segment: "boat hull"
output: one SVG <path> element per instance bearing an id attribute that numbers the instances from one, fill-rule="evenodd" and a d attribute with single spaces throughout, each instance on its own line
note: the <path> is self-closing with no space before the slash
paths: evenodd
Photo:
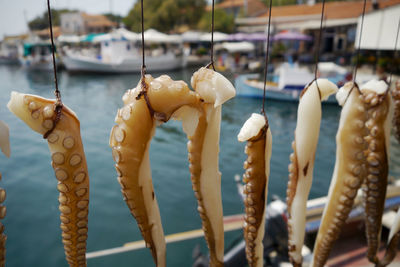
<path id="1" fill-rule="evenodd" d="M 302 90 L 306 85 L 302 86 L 294 85 L 286 85 L 284 89 L 279 89 L 278 86 L 268 85 L 267 83 L 266 91 L 265 95 L 266 99 L 281 101 L 294 102 L 298 102 Z M 237 91 L 237 96 L 241 97 L 256 98 L 263 98 L 263 89 L 252 85 L 248 83 L 248 79 L 256 79 L 258 76 L 258 74 L 246 74 L 238 76 L 235 80 L 235 86 Z M 321 102 L 323 103 L 338 104 L 334 95 L 329 97 L 327 101 Z"/>
<path id="2" fill-rule="evenodd" d="M 72 72 L 84 72 L 107 73 L 140 73 L 141 71 L 142 63 L 141 59 L 137 58 L 125 59 L 120 62 L 116 63 L 106 63 L 94 58 L 75 56 L 63 56 L 63 62 L 67 71 Z M 146 68 L 152 71 L 167 71 L 172 70 L 179 69 L 185 66 L 185 63 L 183 57 L 176 57 L 172 55 L 164 55 L 166 56 L 154 57 L 146 57 Z"/>

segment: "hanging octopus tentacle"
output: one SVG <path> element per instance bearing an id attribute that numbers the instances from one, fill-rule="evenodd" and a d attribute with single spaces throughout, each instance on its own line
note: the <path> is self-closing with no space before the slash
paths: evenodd
<path id="1" fill-rule="evenodd" d="M 65 106 L 62 110 L 59 120 L 54 129 L 54 121 L 56 117 L 55 110 L 56 101 L 39 97 L 34 95 L 28 95 L 12 92 L 10 101 L 8 105 L 9 110 L 26 123 L 33 130 L 43 135 L 51 129 L 53 129 L 47 138 L 52 160 L 52 164 L 58 183 L 57 188 L 60 192 L 59 196 L 62 237 L 66 258 L 70 266 L 86 266 L 86 244 L 88 229 L 89 179 L 85 156 L 80 134 L 80 123 L 75 113 Z"/>
<path id="2" fill-rule="evenodd" d="M 398 209 L 393 225 L 392 225 L 389 233 L 388 242 L 385 254 L 382 260 L 380 260 L 378 264 L 375 266 L 380 267 L 384 267 L 388 265 L 392 262 L 396 255 L 399 242 L 400 238 L 400 209 Z"/>
<path id="3" fill-rule="evenodd" d="M 7 125 L 2 121 L 0 121 L 0 148 L 6 157 L 10 157 L 10 152 L 9 133 L 9 129 Z M 1 222 L 0 225 L 0 267 L 5 267 L 6 247 L 6 243 L 7 237 L 4 233 L 4 226 Z M 0 219 L 3 220 L 6 214 L 6 207 L 1 204 L 5 201 L 6 195 L 6 191 L 2 188 L 0 188 Z M 1 172 L 0 175 L 0 182 L 2 178 Z"/>
<path id="4" fill-rule="evenodd" d="M 152 182 L 149 155 L 150 142 L 158 124 L 168 120 L 174 111 L 185 105 L 197 105 L 199 98 L 195 93 L 190 91 L 186 84 L 181 81 L 172 81 L 166 74 L 154 79 L 149 75 L 145 75 L 145 81 L 147 89 L 145 96 L 141 98 L 142 80 L 135 89 L 128 90 L 123 97 L 124 107 L 118 111 L 115 121 L 118 124 L 111 129 L 110 144 L 120 185 L 123 197 L 137 222 L 144 239 L 151 252 L 157 266 L 165 266 L 166 246 L 159 210 Z"/>
<path id="5" fill-rule="evenodd" d="M 398 81 L 392 92 L 392 94 L 394 102 L 394 110 L 393 123 L 395 136 L 398 142 L 400 143 L 400 81 Z"/>
<path id="6" fill-rule="evenodd" d="M 137 222 L 144 238 L 151 250 L 157 266 L 165 266 L 165 241 L 158 207 L 151 179 L 151 173 L 149 157 L 149 145 L 157 125 L 172 118 L 182 120 L 184 130 L 189 138 L 188 144 L 190 167 L 195 194 L 198 199 L 200 216 L 203 220 L 203 227 L 210 250 L 211 260 L 211 266 L 219 266 L 223 259 L 223 232 L 215 227 L 215 219 L 213 214 L 220 209 L 222 214 L 222 207 L 215 203 L 209 202 L 211 196 L 215 197 L 218 187 L 212 188 L 217 182 L 206 180 L 215 178 L 215 174 L 219 175 L 218 168 L 218 150 L 221 106 L 213 107 L 226 87 L 218 88 L 210 87 L 207 81 L 199 81 L 201 85 L 200 92 L 191 92 L 184 81 L 172 81 L 166 74 L 154 79 L 149 74 L 145 78 L 147 89 L 144 96 L 140 82 L 136 88 L 127 92 L 123 98 L 124 106 L 117 114 L 116 123 L 111 132 L 110 140 L 119 180 L 124 198 Z M 220 251 L 221 241 L 222 239 L 222 254 Z M 214 96 L 214 101 L 208 103 Z M 227 100 L 223 100 L 220 105 Z"/>
<path id="7" fill-rule="evenodd" d="M 323 267 L 326 262 L 333 244 L 338 238 L 352 207 L 355 198 L 358 190 L 362 184 L 365 176 L 365 159 L 364 152 L 366 148 L 366 143 L 363 138 L 366 134 L 366 130 L 365 123 L 367 119 L 363 96 L 360 93 L 356 84 L 350 82 L 341 87 L 336 96 L 339 103 L 342 107 L 338 131 L 336 137 L 336 141 L 337 145 L 335 166 L 329 190 L 327 203 L 324 209 L 313 252 L 313 258 L 311 266 Z"/>
<path id="8" fill-rule="evenodd" d="M 294 152 L 290 156 L 291 163 L 289 166 L 289 177 L 287 193 L 288 218 L 289 248 L 289 256 L 291 261 L 294 266 L 301 266 L 302 262 L 302 257 L 301 252 L 304 242 L 306 218 L 306 206 L 312 182 L 315 156 L 318 141 L 320 124 L 322 114 L 321 101 L 325 100 L 332 94 L 338 90 L 336 85 L 325 79 L 319 79 L 314 81 L 303 90 L 300 97 L 297 116 L 297 124 L 295 132 L 295 139 L 292 145 Z"/>
<path id="9" fill-rule="evenodd" d="M 265 211 L 268 189 L 268 181 L 270 169 L 270 161 L 272 149 L 272 137 L 267 120 L 263 115 L 253 113 L 251 117 L 245 122 L 238 136 L 238 140 L 241 142 L 247 141 L 245 152 L 247 155 L 247 159 L 244 163 L 245 174 L 243 174 L 245 202 L 245 212 L 244 237 L 246 244 L 246 257 L 250 267 L 262 267 L 264 263 L 263 249 L 263 242 L 265 227 Z"/>
<path id="10" fill-rule="evenodd" d="M 385 82 L 372 80 L 361 87 L 367 112 L 368 119 L 366 125 L 368 132 L 365 138 L 368 146 L 365 151 L 367 172 L 363 188 L 363 201 L 365 209 L 366 218 L 365 222 L 366 226 L 366 232 L 368 244 L 367 256 L 370 262 L 377 264 L 379 260 L 377 254 L 379 248 L 381 232 L 382 218 L 384 208 L 388 178 L 388 164 L 389 142 L 392 118 L 391 117 L 392 104 L 391 95 L 386 92 L 387 86 Z"/>
<path id="11" fill-rule="evenodd" d="M 218 160 L 221 117 L 222 104 L 235 96 L 235 90 L 232 84 L 224 77 L 220 74 L 210 69 L 205 68 L 201 68 L 193 74 L 191 81 L 192 86 L 197 94 L 201 97 L 202 102 L 201 107 L 202 111 L 198 118 L 198 124 L 193 134 L 188 131 L 190 127 L 185 130 L 189 139 L 188 145 L 190 168 L 193 189 L 198 202 L 198 210 L 201 218 L 206 240 L 210 254 L 210 266 L 213 267 L 223 266 L 224 246 L 223 212 L 222 208 L 221 187 L 221 174 L 219 171 L 219 158 Z"/>

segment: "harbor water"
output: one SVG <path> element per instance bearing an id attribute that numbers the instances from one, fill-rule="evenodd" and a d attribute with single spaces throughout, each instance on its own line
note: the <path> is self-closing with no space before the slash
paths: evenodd
<path id="1" fill-rule="evenodd" d="M 14 267 L 37 266 L 46 267 L 67 266 L 64 256 L 59 219 L 57 182 L 50 164 L 51 160 L 46 141 L 7 110 L 6 106 L 12 90 L 53 98 L 54 83 L 52 73 L 28 72 L 18 67 L 0 66 L 0 118 L 10 126 L 11 158 L 0 155 L 0 168 L 3 178 L 0 184 L 7 192 L 7 213 L 4 223 L 7 236 L 7 266 Z M 126 89 L 135 87 L 140 78 L 138 74 L 118 75 L 71 75 L 65 72 L 59 72 L 59 86 L 64 104 L 75 111 L 81 122 L 81 132 L 89 169 L 90 179 L 89 231 L 87 247 L 88 252 L 120 246 L 128 242 L 140 240 L 142 235 L 122 198 L 108 142 L 110 130 L 114 124 L 114 119 L 118 108 L 122 106 L 121 98 Z M 165 235 L 202 228 L 197 210 L 197 203 L 192 190 L 187 160 L 186 137 L 179 122 L 171 121 L 158 128 L 151 145 L 150 154 L 154 188 L 160 208 Z M 242 125 L 251 114 L 261 109 L 261 99 L 236 98 L 223 105 L 220 151 L 220 170 L 222 174 L 222 197 L 225 216 L 243 213 L 243 205 L 237 191 L 234 176 L 243 174 L 244 144 L 237 141 L 237 135 Z M 276 195 L 285 200 L 288 175 L 288 166 L 296 120 L 297 103 L 266 101 L 266 109 L 273 137 L 273 147 L 268 197 Z M 311 198 L 320 197 L 327 194 L 335 159 L 335 139 L 340 113 L 340 106 L 324 105 L 320 136 L 316 158 Z M 146 248 L 136 251 L 88 260 L 88 266 L 154 266 L 150 252 Z M 206 242 L 201 238 L 167 245 L 167 266 L 192 266 L 192 249 L 199 244 L 202 251 L 207 254 Z M 391 145 L 390 176 L 396 178 L 400 177 L 400 148 L 392 136 Z M 186 69 L 179 71 L 166 73 L 174 79 L 189 82 L 194 69 Z M 225 249 L 242 235 L 241 230 L 225 233 Z M 156 77 L 162 73 L 151 73 Z"/>

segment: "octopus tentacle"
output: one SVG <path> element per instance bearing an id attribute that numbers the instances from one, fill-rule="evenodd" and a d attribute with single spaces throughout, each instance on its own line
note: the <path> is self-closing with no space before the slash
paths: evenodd
<path id="1" fill-rule="evenodd" d="M 383 259 L 379 261 L 379 262 L 376 266 L 380 267 L 384 267 L 388 265 L 392 262 L 396 255 L 398 245 L 400 238 L 400 210 L 399 208 L 393 224 L 391 227 L 389 235 L 388 242 L 385 254 Z"/>
<path id="2" fill-rule="evenodd" d="M 10 157 L 10 152 L 9 133 L 9 129 L 7 125 L 2 121 L 0 121 L 0 147 L 1 151 L 6 155 L 4 156 Z M 7 237 L 4 233 L 4 226 L 1 222 L 0 225 L 0 267 L 4 267 L 5 265 L 6 247 L 6 243 Z M 4 219 L 4 218 L 6 214 L 6 207 L 1 204 L 5 201 L 6 195 L 6 191 L 2 188 L 0 188 L 0 219 Z M 0 181 L 2 178 L 2 176 L 0 172 Z"/>
<path id="3" fill-rule="evenodd" d="M 363 138 L 366 134 L 365 122 L 367 118 L 364 103 L 364 99 L 357 86 L 352 83 L 346 83 L 338 92 L 336 96 L 339 103 L 343 107 L 341 113 L 338 131 L 336 137 L 337 148 L 336 151 L 336 160 L 333 174 L 328 194 L 328 199 L 327 204 L 324 209 L 320 226 L 315 243 L 312 262 L 311 266 L 317 266 L 322 267 L 326 263 L 332 246 L 339 236 L 342 228 L 350 212 L 358 190 L 363 182 L 365 175 L 365 157 L 363 152 L 366 148 L 366 143 Z"/>
<path id="4" fill-rule="evenodd" d="M 189 138 L 188 144 L 190 168 L 194 190 L 199 204 L 198 210 L 203 221 L 203 227 L 206 239 L 210 249 L 211 261 L 211 266 L 221 266 L 223 258 L 223 243 L 222 204 L 219 204 L 220 196 L 220 174 L 218 170 L 218 151 L 221 110 L 220 105 L 232 96 L 226 94 L 227 86 L 222 83 L 220 77 L 216 77 L 212 74 L 207 76 L 210 80 L 204 79 L 204 74 L 194 75 L 193 81 L 199 92 L 192 92 L 183 81 L 172 81 L 166 74 L 154 79 L 150 75 L 146 75 L 145 80 L 147 86 L 146 99 L 140 98 L 141 92 L 141 81 L 135 89 L 127 91 L 123 98 L 124 106 L 117 114 L 116 123 L 111 132 L 110 140 L 119 180 L 124 198 L 137 221 L 142 234 L 147 244 L 150 248 L 157 266 L 165 266 L 165 243 L 159 211 L 152 184 L 149 157 L 149 145 L 157 124 L 168 121 L 170 118 L 182 120 L 184 130 Z M 220 216 L 221 227 L 214 227 L 220 223 L 216 214 Z M 221 88 L 216 88 L 217 83 Z"/>
<path id="5" fill-rule="evenodd" d="M 292 145 L 294 151 L 290 156 L 291 163 L 289 166 L 289 177 L 287 193 L 288 214 L 289 216 L 288 222 L 289 244 L 289 256 L 291 261 L 294 266 L 301 266 L 302 262 L 302 257 L 301 252 L 304 241 L 306 216 L 305 216 L 308 197 L 312 182 L 315 156 L 318 140 L 320 124 L 322 114 L 321 101 L 326 100 L 331 94 L 336 93 L 337 89 L 336 85 L 325 79 L 318 79 L 306 87 L 302 92 L 299 103 L 297 117 L 297 124 L 295 132 L 295 139 Z"/>
<path id="6" fill-rule="evenodd" d="M 393 123 L 395 132 L 395 136 L 398 142 L 400 143 L 400 81 L 398 82 L 397 82 L 395 87 L 393 91 L 392 92 L 393 99 L 394 101 L 394 112 Z"/>
<path id="7" fill-rule="evenodd" d="M 191 92 L 185 83 L 181 81 L 172 81 L 168 76 L 164 75 L 154 79 L 149 75 L 145 75 L 145 80 L 147 87 L 147 101 L 151 101 L 151 106 L 155 113 L 150 112 L 145 98 L 138 98 L 141 88 L 141 80 L 135 89 L 128 90 L 123 97 L 124 107 L 118 111 L 115 121 L 118 124 L 112 128 L 110 139 L 110 144 L 120 185 L 121 185 L 123 197 L 136 220 L 146 244 L 150 249 L 155 262 L 157 266 L 165 266 L 166 246 L 159 210 L 152 182 L 149 155 L 150 142 L 158 124 L 169 119 L 174 112 L 183 106 L 188 105 L 196 105 L 200 102 L 198 96 L 193 92 Z M 158 120 L 156 116 L 153 117 L 152 114 L 162 114 L 162 121 Z"/>
<path id="8" fill-rule="evenodd" d="M 241 142 L 248 141 L 244 151 L 248 156 L 244 164 L 245 173 L 242 178 L 245 184 L 244 191 L 245 197 L 245 211 L 244 238 L 246 242 L 246 257 L 250 266 L 255 267 L 262 267 L 264 258 L 263 253 L 263 242 L 265 227 L 265 210 L 268 188 L 268 181 L 270 169 L 270 162 L 272 147 L 272 136 L 266 118 L 262 115 L 253 113 L 251 117 L 246 121 L 239 133 L 238 140 Z"/>
<path id="9" fill-rule="evenodd" d="M 193 76 L 191 82 L 196 93 L 198 93 L 202 100 L 201 108 L 202 112 L 198 119 L 198 124 L 193 135 L 186 130 L 189 141 L 188 146 L 191 177 L 193 189 L 198 202 L 198 210 L 201 218 L 206 240 L 210 254 L 210 266 L 223 266 L 224 246 L 223 212 L 222 208 L 221 187 L 221 174 L 218 167 L 218 161 L 220 130 L 222 104 L 231 98 L 235 96 L 235 90 L 232 84 L 224 77 L 220 74 L 212 70 L 205 68 L 200 68 Z"/>
<path id="10" fill-rule="evenodd" d="M 387 86 L 384 81 L 374 81 L 374 79 L 361 87 L 364 98 L 365 105 L 367 109 L 368 119 L 366 123 L 368 133 L 365 139 L 368 146 L 365 151 L 367 170 L 366 177 L 363 188 L 363 201 L 365 209 L 366 217 L 365 221 L 368 244 L 367 256 L 370 262 L 377 264 L 379 260 L 377 256 L 377 252 L 379 248 L 381 232 L 382 217 L 384 208 L 388 175 L 388 162 L 389 142 L 391 126 L 391 114 L 392 106 L 390 94 L 386 94 Z"/>
<path id="11" fill-rule="evenodd" d="M 47 139 L 52 159 L 52 164 L 58 183 L 57 188 L 60 192 L 59 199 L 60 207 L 59 205 L 62 234 L 62 240 L 64 247 L 66 258 L 70 266 L 86 266 L 86 244 L 88 229 L 89 179 L 85 156 L 80 134 L 80 123 L 74 112 L 64 106 L 59 121 Z M 26 123 L 31 128 L 42 135 L 52 129 L 55 116 L 55 107 L 56 101 L 39 97 L 34 95 L 21 94 L 16 92 L 12 92 L 10 101 L 8 105 L 9 110 Z"/>

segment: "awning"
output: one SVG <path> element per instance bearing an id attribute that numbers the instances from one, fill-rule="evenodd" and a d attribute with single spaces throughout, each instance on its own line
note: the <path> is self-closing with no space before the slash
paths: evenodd
<path id="1" fill-rule="evenodd" d="M 96 37 L 106 34 L 104 33 L 100 33 L 94 34 L 94 33 L 92 34 L 84 35 L 80 37 L 80 41 L 83 42 L 93 42 Z"/>
<path id="2" fill-rule="evenodd" d="M 162 33 L 154 29 L 149 29 L 144 32 L 144 38 L 145 42 L 156 43 L 181 43 L 182 41 L 182 37 L 179 35 L 170 35 Z"/>
<path id="3" fill-rule="evenodd" d="M 93 39 L 93 43 L 94 42 L 113 41 L 122 40 L 136 41 L 141 39 L 141 36 L 137 33 L 132 32 L 127 30 L 123 28 L 119 28 L 114 30 L 109 33 L 97 36 L 96 35 Z"/>
<path id="4" fill-rule="evenodd" d="M 266 41 L 268 36 L 267 34 L 263 32 L 252 33 L 248 33 L 238 32 L 240 33 L 231 34 L 228 36 L 228 40 L 241 41 Z"/>
<path id="5" fill-rule="evenodd" d="M 58 42 L 69 43 L 76 43 L 80 42 L 80 37 L 76 35 L 60 35 L 57 39 Z"/>
<path id="6" fill-rule="evenodd" d="M 217 50 L 226 50 L 230 53 L 243 52 L 253 52 L 255 48 L 254 44 L 253 44 L 249 42 L 226 42 L 219 44 L 215 45 L 214 49 Z"/>
<path id="7" fill-rule="evenodd" d="M 228 40 L 229 35 L 221 32 L 214 32 L 214 37 L 213 35 L 214 42 L 220 42 Z M 211 33 L 206 33 L 202 35 L 201 34 L 200 41 L 208 42 L 211 42 Z"/>
<path id="8" fill-rule="evenodd" d="M 181 36 L 183 42 L 196 42 L 200 41 L 200 36 L 204 34 L 203 32 L 193 31 L 186 31 L 188 32 L 184 32 Z"/>
<path id="9" fill-rule="evenodd" d="M 397 5 L 373 12 L 365 15 L 361 42 L 360 47 L 361 49 L 380 50 L 394 50 L 396 38 L 398 22 L 400 18 L 400 5 Z M 359 17 L 357 27 L 356 39 L 355 43 L 355 47 L 358 48 L 359 44 L 359 40 L 361 25 L 361 17 Z M 397 49 L 400 49 L 400 37 L 397 43 Z"/>

